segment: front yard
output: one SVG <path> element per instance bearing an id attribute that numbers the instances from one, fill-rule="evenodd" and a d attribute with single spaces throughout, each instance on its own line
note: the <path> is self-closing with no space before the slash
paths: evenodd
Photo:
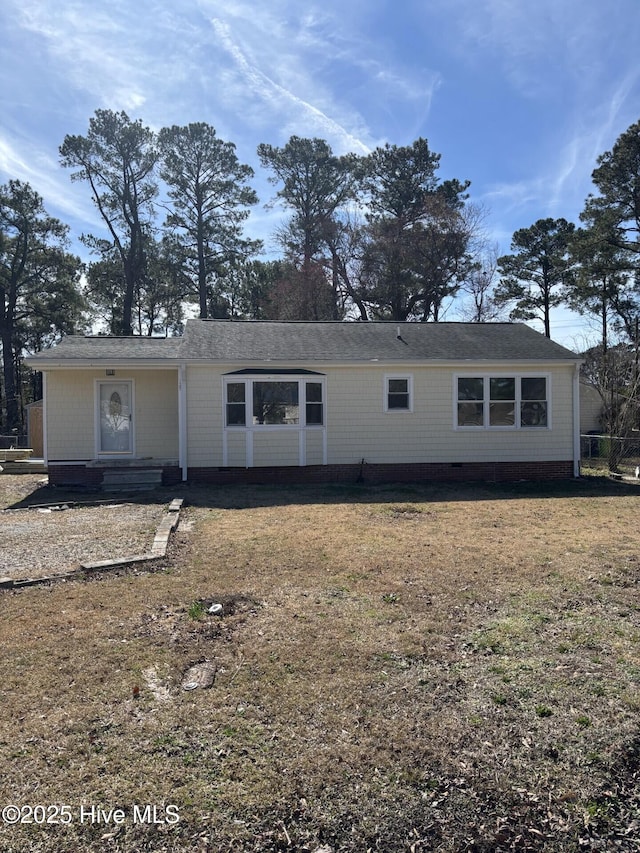
<path id="1" fill-rule="evenodd" d="M 530 851 L 637 850 L 640 842 L 640 637 L 638 523 L 640 493 L 632 486 L 589 479 L 562 485 L 215 489 L 187 492 L 183 528 L 160 572 L 122 572 L 89 580 L 0 593 L 0 699 L 0 806 L 45 806 L 49 811 L 14 813 L 27 823 L 0 826 L 0 849 L 10 851 L 286 851 Z M 215 678 L 211 687 L 188 689 L 191 668 L 205 662 Z M 207 613 L 211 603 L 223 604 L 222 616 Z"/>

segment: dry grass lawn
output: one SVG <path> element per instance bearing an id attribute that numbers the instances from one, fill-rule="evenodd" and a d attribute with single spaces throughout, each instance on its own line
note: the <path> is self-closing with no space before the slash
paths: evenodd
<path id="1" fill-rule="evenodd" d="M 179 533 L 170 558 L 155 573 L 122 572 L 88 580 L 0 594 L 0 769 L 0 805 L 46 805 L 52 821 L 0 827 L 2 851 L 212 851 L 385 851 L 632 851 L 640 847 L 640 637 L 638 525 L 640 494 L 634 487 L 595 479 L 561 485 L 277 488 L 257 487 L 185 492 L 192 531 Z M 182 690 L 184 672 L 204 660 L 216 665 L 215 682 L 209 689 Z M 222 617 L 206 613 L 212 602 L 224 604 Z M 155 804 L 157 822 L 137 808 Z"/>

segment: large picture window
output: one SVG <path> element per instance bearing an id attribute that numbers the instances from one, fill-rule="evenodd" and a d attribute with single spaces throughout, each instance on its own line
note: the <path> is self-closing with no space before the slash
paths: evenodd
<path id="1" fill-rule="evenodd" d="M 323 426 L 324 419 L 323 382 L 304 379 L 284 378 L 280 380 L 252 377 L 236 381 L 230 379 L 225 382 L 226 427 L 294 426 L 299 425 Z"/>
<path id="2" fill-rule="evenodd" d="M 274 425 L 299 424 L 299 391 L 298 382 L 280 381 L 254 381 L 252 398 L 253 402 L 253 425 Z"/>
<path id="3" fill-rule="evenodd" d="M 456 426 L 474 428 L 532 428 L 549 426 L 548 407 L 548 378 L 543 376 L 471 376 L 456 378 Z"/>

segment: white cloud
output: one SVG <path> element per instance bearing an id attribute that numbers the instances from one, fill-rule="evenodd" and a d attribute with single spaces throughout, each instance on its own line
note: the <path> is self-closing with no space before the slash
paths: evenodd
<path id="1" fill-rule="evenodd" d="M 145 101 L 143 67 L 133 45 L 125 8 L 111 11 L 93 5 L 90 10 L 83 4 L 61 2 L 53 5 L 43 0 L 24 0 L 15 6 L 17 18 L 22 28 L 40 39 L 49 58 L 48 67 L 52 76 L 59 76 L 76 91 L 88 93 L 101 106 L 112 106 L 127 110 L 138 109 Z"/>
<path id="2" fill-rule="evenodd" d="M 68 224 L 78 224 L 80 229 L 71 236 L 79 237 L 79 231 L 100 230 L 103 226 L 85 190 L 70 182 L 68 173 L 62 170 L 56 161 L 28 143 L 22 140 L 19 146 L 6 138 L 0 137 L 0 172 L 7 176 L 5 180 L 19 180 L 30 185 L 43 199 L 44 206 L 48 213 Z M 77 243 L 72 250 L 80 255 L 86 252 Z"/>
<path id="3" fill-rule="evenodd" d="M 238 88 L 246 88 L 260 103 L 279 113 L 284 121 L 283 130 L 289 135 L 300 131 L 301 126 L 307 127 L 306 135 L 323 135 L 338 141 L 338 147 L 363 153 L 369 150 L 367 145 L 321 107 L 299 95 L 293 89 L 261 70 L 259 61 L 250 55 L 233 36 L 230 25 L 215 17 L 211 22 L 219 42 L 233 59 L 237 75 L 227 73 L 226 84 L 233 86 L 232 92 L 227 92 L 227 98 L 237 103 Z M 288 74 L 289 59 L 284 59 L 273 69 L 275 76 L 282 79 L 290 76 L 292 85 L 298 83 L 300 89 L 309 89 L 308 80 L 300 80 L 300 73 Z M 319 104 L 327 98 L 319 89 L 314 93 Z"/>

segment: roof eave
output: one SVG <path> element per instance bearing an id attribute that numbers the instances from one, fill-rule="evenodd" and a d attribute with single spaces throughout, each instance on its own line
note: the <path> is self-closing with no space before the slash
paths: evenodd
<path id="1" fill-rule="evenodd" d="M 65 369 L 103 369 L 113 367 L 132 369 L 142 369 L 175 368 L 185 363 L 185 359 L 130 359 L 102 357 L 98 359 L 79 359 L 75 358 L 59 359 L 40 359 L 27 357 L 24 362 L 29 367 L 36 370 Z"/>

